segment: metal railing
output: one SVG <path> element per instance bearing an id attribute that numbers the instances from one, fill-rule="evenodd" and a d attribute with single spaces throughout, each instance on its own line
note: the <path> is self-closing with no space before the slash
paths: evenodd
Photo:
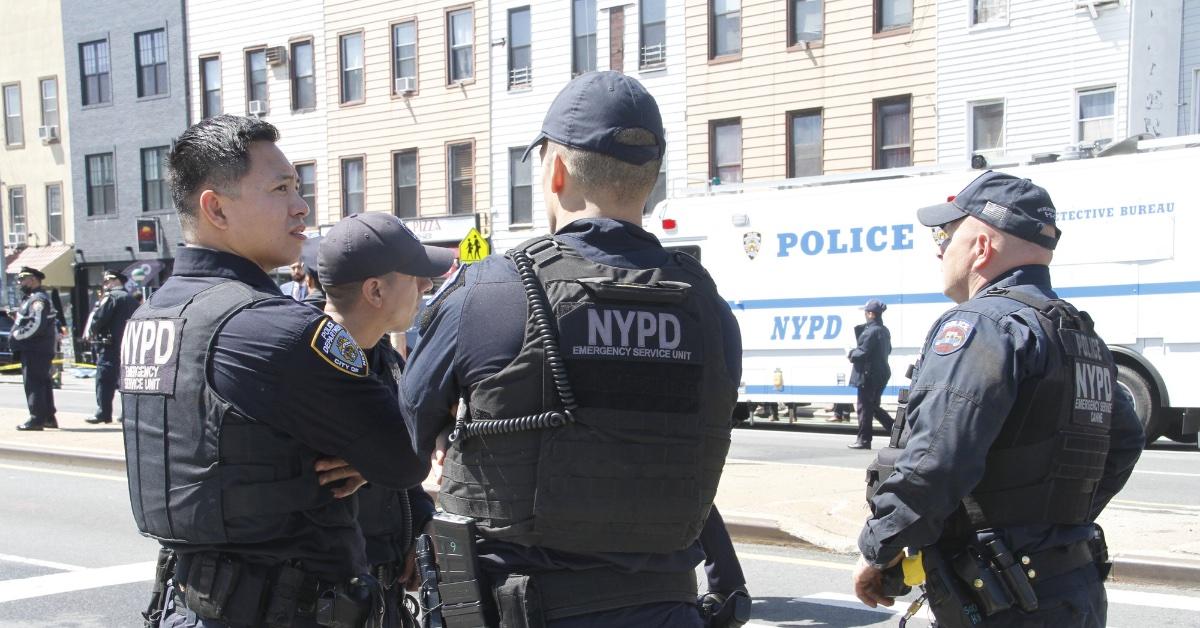
<path id="1" fill-rule="evenodd" d="M 527 87 L 531 85 L 532 79 L 531 68 L 527 67 L 510 69 L 508 85 L 510 88 L 517 87 Z"/>
<path id="2" fill-rule="evenodd" d="M 666 58 L 666 47 L 665 42 L 651 45 L 642 46 L 641 51 L 640 67 L 664 65 Z"/>

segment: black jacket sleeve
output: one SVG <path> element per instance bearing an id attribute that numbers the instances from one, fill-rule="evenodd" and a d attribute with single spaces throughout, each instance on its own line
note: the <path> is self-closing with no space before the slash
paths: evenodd
<path id="1" fill-rule="evenodd" d="M 1124 487 L 1145 445 L 1145 436 L 1143 427 L 1134 410 L 1131 399 L 1126 391 L 1119 386 L 1114 388 L 1116 393 L 1110 432 L 1110 447 L 1105 463 L 1105 469 L 1092 505 L 1091 517 L 1094 521 L 1113 497 Z"/>

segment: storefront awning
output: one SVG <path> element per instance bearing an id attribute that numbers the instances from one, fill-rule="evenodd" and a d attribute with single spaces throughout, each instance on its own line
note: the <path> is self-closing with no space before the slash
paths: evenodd
<path id="1" fill-rule="evenodd" d="M 74 274 L 72 268 L 73 246 L 65 244 L 51 244 L 46 246 L 36 247 L 28 247 L 22 250 L 13 258 L 7 262 L 6 271 L 9 275 L 15 275 L 21 267 L 26 266 L 39 270 L 47 275 L 43 285 L 58 287 L 74 287 Z"/>

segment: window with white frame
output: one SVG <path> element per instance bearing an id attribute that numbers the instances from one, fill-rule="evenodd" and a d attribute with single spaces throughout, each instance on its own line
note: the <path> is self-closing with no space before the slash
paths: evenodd
<path id="1" fill-rule="evenodd" d="M 796 45 L 805 42 L 820 41 L 823 37 L 823 0 L 789 0 L 789 22 L 788 45 Z"/>
<path id="2" fill-rule="evenodd" d="M 742 137 L 741 118 L 734 119 L 710 121 L 710 178 L 716 179 L 721 183 L 740 183 L 742 179 Z"/>
<path id="3" fill-rule="evenodd" d="M 54 242 L 59 242 L 63 241 L 63 216 L 62 187 L 60 183 L 46 185 L 47 232 L 50 240 Z"/>
<path id="4" fill-rule="evenodd" d="M 23 234 L 27 233 L 25 188 L 22 186 L 13 186 L 9 188 L 9 232 L 15 234 Z"/>
<path id="5" fill-rule="evenodd" d="M 305 202 L 309 208 L 309 212 L 305 217 L 305 225 L 311 227 L 316 226 L 317 201 L 316 198 L 315 163 L 310 162 L 295 164 L 298 181 L 299 192 L 301 197 Z"/>
<path id="6" fill-rule="evenodd" d="M 411 20 L 393 25 L 392 30 L 393 60 L 393 79 L 413 79 L 412 83 L 415 89 L 417 73 L 416 22 Z M 393 80 L 393 89 L 396 94 L 395 85 L 397 81 Z"/>
<path id="7" fill-rule="evenodd" d="M 113 153 L 104 153 L 85 156 L 85 174 L 87 195 L 88 215 L 93 216 L 116 214 L 115 179 L 113 161 Z"/>
<path id="8" fill-rule="evenodd" d="M 596 69 L 597 57 L 597 48 L 596 35 L 597 29 L 596 0 L 572 0 L 572 7 L 572 71 L 574 76 Z"/>
<path id="9" fill-rule="evenodd" d="M 970 0 L 971 4 L 970 10 L 971 26 L 1002 24 L 1007 22 L 1008 18 L 1009 0 Z"/>
<path id="10" fill-rule="evenodd" d="M 1092 143 L 1113 140 L 1115 133 L 1115 87 L 1110 87 L 1077 91 L 1076 101 L 1077 141 L 1081 143 Z"/>
<path id="11" fill-rule="evenodd" d="M 516 87 L 528 87 L 531 83 L 531 18 L 529 6 L 509 10 L 508 39 L 508 85 L 510 89 Z"/>
<path id="12" fill-rule="evenodd" d="M 822 138 L 823 130 L 821 109 L 803 111 L 789 112 L 787 116 L 788 151 L 789 177 L 798 177 L 820 175 L 823 171 L 822 159 L 823 147 Z"/>
<path id="13" fill-rule="evenodd" d="M 291 77 L 292 111 L 309 111 L 315 109 L 316 91 L 313 44 L 312 40 L 295 41 L 291 45 L 291 58 L 290 69 Z"/>
<path id="14" fill-rule="evenodd" d="M 509 148 L 510 175 L 509 179 L 510 195 L 510 225 L 528 225 L 533 223 L 532 161 L 521 161 L 525 151 L 525 147 Z"/>
<path id="15" fill-rule="evenodd" d="M 142 181 L 143 211 L 159 211 L 171 208 L 169 191 L 166 173 L 166 159 L 170 146 L 143 148 L 141 152 L 142 162 Z"/>
<path id="16" fill-rule="evenodd" d="M 875 33 L 881 33 L 901 29 L 910 28 L 912 24 L 913 10 L 913 0 L 875 0 L 874 10 L 875 14 Z"/>
<path id="17" fill-rule="evenodd" d="M 340 89 L 340 98 L 339 102 L 343 104 L 360 102 L 364 100 L 364 66 L 363 33 L 359 32 L 339 36 Z"/>
<path id="18" fill-rule="evenodd" d="M 259 49 L 245 52 L 245 64 L 247 101 L 259 101 L 266 104 L 269 98 L 267 81 L 268 77 L 266 54 L 266 49 Z M 250 112 L 250 105 L 247 103 L 247 111 Z"/>
<path id="19" fill-rule="evenodd" d="M 40 79 L 41 107 L 41 122 L 42 126 L 58 126 L 60 123 L 58 99 L 57 80 L 54 78 Z"/>
<path id="20" fill-rule="evenodd" d="M 1003 101 L 987 101 L 970 103 L 971 142 L 970 155 L 981 155 L 990 159 L 1003 155 L 1005 144 L 1004 128 L 1005 108 Z"/>
<path id="21" fill-rule="evenodd" d="M 208 118 L 222 114 L 222 84 L 221 79 L 220 56 L 199 59 L 202 88 L 202 118 Z"/>
<path id="22" fill-rule="evenodd" d="M 473 9 L 463 9 L 449 12 L 447 18 L 449 36 L 448 61 L 447 66 L 449 70 L 448 83 L 453 83 L 473 79 L 473 46 L 474 38 Z"/>
<path id="23" fill-rule="evenodd" d="M 24 145 L 23 130 L 23 121 L 21 109 L 21 97 L 19 84 L 3 85 L 3 107 L 5 131 L 5 145 L 16 146 Z"/>
<path id="24" fill-rule="evenodd" d="M 740 54 L 741 50 L 741 0 L 709 0 L 709 18 L 710 28 L 709 39 L 709 58 Z"/>
<path id="25" fill-rule="evenodd" d="M 874 100 L 874 114 L 875 134 L 874 169 L 882 169 L 912 166 L 911 143 L 911 94 Z"/>
<path id="26" fill-rule="evenodd" d="M 145 97 L 166 94 L 168 90 L 167 47 L 167 35 L 164 28 L 135 34 L 136 52 L 136 60 L 138 69 L 137 78 L 137 87 L 138 97 Z"/>
<path id="27" fill-rule="evenodd" d="M 364 208 L 364 165 L 363 158 L 342 159 L 341 164 L 342 190 L 342 217 L 363 212 Z"/>
<path id="28" fill-rule="evenodd" d="M 642 68 L 653 67 L 658 67 L 666 63 L 666 14 L 665 0 L 641 0 L 639 15 L 640 45 L 640 52 L 639 63 Z"/>
<path id="29" fill-rule="evenodd" d="M 111 102 L 109 45 L 107 39 L 79 44 L 79 48 L 81 72 L 81 81 L 82 105 L 87 106 Z"/>

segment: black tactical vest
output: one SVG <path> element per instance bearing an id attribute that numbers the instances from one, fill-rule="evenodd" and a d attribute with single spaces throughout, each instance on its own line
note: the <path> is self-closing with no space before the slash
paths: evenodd
<path id="1" fill-rule="evenodd" d="M 124 432 L 130 499 L 139 531 L 162 541 L 202 545 L 257 543 L 277 539 L 302 526 L 354 526 L 352 500 L 335 500 L 328 490 L 320 488 L 312 466 L 319 454 L 285 434 L 243 415 L 214 391 L 208 378 L 209 355 L 216 334 L 233 315 L 256 302 L 282 296 L 256 290 L 245 284 L 229 280 L 204 290 L 176 307 L 160 308 L 147 301 L 128 322 L 121 346 L 120 388 L 125 417 Z"/>
<path id="2" fill-rule="evenodd" d="M 567 379 L 573 392 L 573 421 L 563 426 L 476 437 L 455 444 L 448 452 L 439 500 L 447 512 L 476 518 L 484 537 L 572 552 L 670 552 L 689 547 L 697 538 L 714 499 L 729 444 L 736 387 L 725 367 L 723 332 L 716 308 L 721 301 L 710 278 L 697 261 L 683 253 L 674 253 L 663 267 L 643 270 L 612 267 L 589 261 L 566 245 L 548 236 L 534 239 L 509 252 L 510 259 L 525 251 L 537 276 L 524 282 L 526 292 L 544 291 Z M 474 423 L 528 416 L 564 407 L 544 345 L 538 340 L 539 326 L 531 310 L 521 351 L 504 369 L 475 384 L 468 392 L 470 415 Z"/>
<path id="3" fill-rule="evenodd" d="M 410 550 L 414 538 L 412 509 L 408 493 L 371 484 L 367 484 L 354 493 L 358 503 L 358 520 L 366 542 L 366 552 L 369 562 L 374 565 L 403 561 Z M 386 334 L 372 350 L 378 354 L 379 361 L 371 360 L 371 375 L 396 393 L 401 371 L 399 359 Z"/>
<path id="4" fill-rule="evenodd" d="M 1010 298 L 1036 310 L 1038 323 L 1053 344 L 1043 376 L 1021 383 L 1015 403 L 987 454 L 984 476 L 948 521 L 947 531 L 950 536 L 969 530 L 1020 525 L 1059 524 L 1076 525 L 1090 523 L 1091 505 L 1101 479 L 1109 446 L 1109 434 L 1116 391 L 1116 365 L 1104 341 L 1095 334 L 1091 318 L 1064 301 L 1009 289 L 993 288 L 981 296 L 987 298 Z M 899 452 L 908 438 L 899 416 L 890 447 L 882 449 L 868 471 L 868 499 L 892 471 Z"/>

